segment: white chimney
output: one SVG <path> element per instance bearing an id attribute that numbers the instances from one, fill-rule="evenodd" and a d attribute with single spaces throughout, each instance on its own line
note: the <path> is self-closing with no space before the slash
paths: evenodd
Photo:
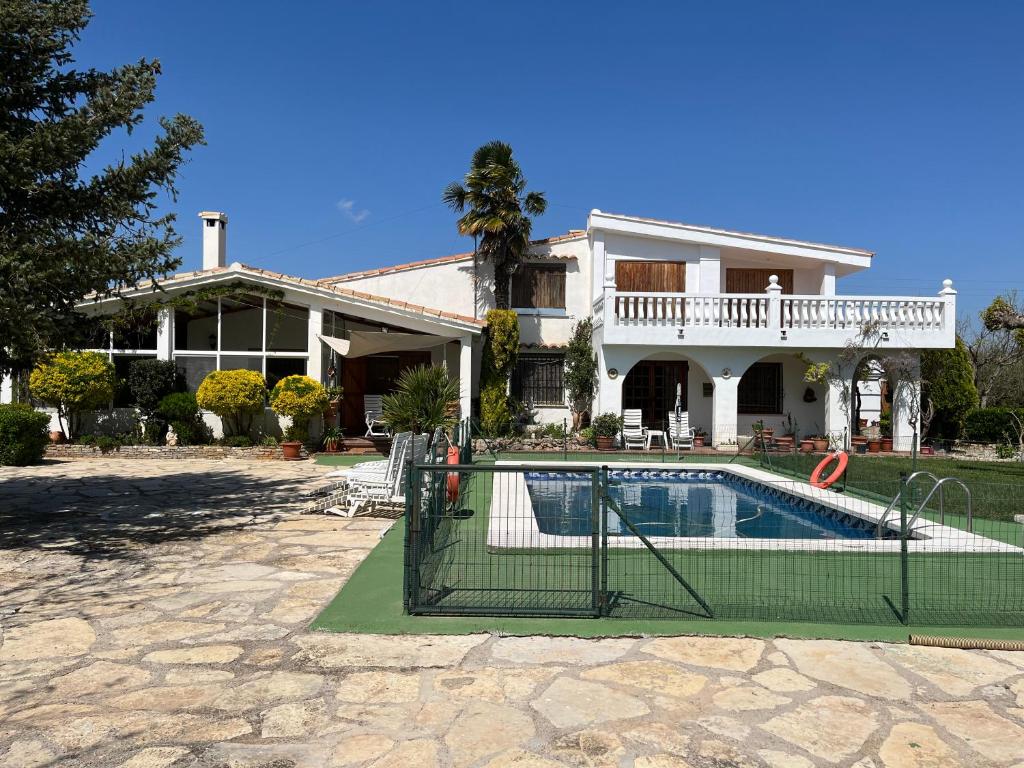
<path id="1" fill-rule="evenodd" d="M 225 213 L 213 211 L 201 211 L 198 215 L 203 221 L 203 270 L 226 266 L 226 233 L 227 217 Z"/>

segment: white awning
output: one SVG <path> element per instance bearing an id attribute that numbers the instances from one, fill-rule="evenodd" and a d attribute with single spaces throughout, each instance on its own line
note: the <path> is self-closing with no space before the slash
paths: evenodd
<path id="1" fill-rule="evenodd" d="M 429 349 L 457 339 L 459 337 L 434 335 L 382 332 L 351 331 L 348 340 L 329 336 L 318 336 L 321 340 L 340 355 L 351 358 L 396 351 L 409 351 Z"/>

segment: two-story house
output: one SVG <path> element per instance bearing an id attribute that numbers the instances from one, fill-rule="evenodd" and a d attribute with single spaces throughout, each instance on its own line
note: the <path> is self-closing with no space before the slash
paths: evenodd
<path id="1" fill-rule="evenodd" d="M 953 347 L 955 330 L 955 293 L 948 279 L 934 297 L 856 296 L 837 294 L 837 283 L 845 276 L 870 268 L 874 254 L 866 250 L 592 211 L 584 229 L 533 242 L 529 259 L 512 277 L 512 302 L 520 318 L 522 350 L 511 384 L 513 394 L 528 406 L 535 422 L 559 421 L 568 416 L 563 383 L 564 351 L 576 320 L 592 316 L 600 378 L 593 413 L 639 408 L 650 427 L 660 426 L 679 398 L 693 425 L 704 428 L 715 446 L 733 445 L 757 420 L 778 428 L 791 418 L 803 433 L 844 435 L 847 422 L 841 384 L 809 384 L 803 380 L 808 361 L 833 361 L 867 323 L 876 329 L 872 352 L 881 358 L 890 351 Z M 342 423 L 348 434 L 363 434 L 362 395 L 390 392 L 401 369 L 420 363 L 444 364 L 461 380 L 460 407 L 464 415 L 473 409 L 485 313 L 494 306 L 490 267 L 471 252 L 309 281 L 226 260 L 226 215 L 203 211 L 203 269 L 160 281 L 166 297 L 214 286 L 237 285 L 237 293 L 206 299 L 187 309 L 160 307 L 137 332 L 99 336 L 95 347 L 109 354 L 120 371 L 139 355 L 175 360 L 193 389 L 210 370 L 242 367 L 262 371 L 271 385 L 284 374 L 301 373 L 346 388 Z M 895 448 L 909 450 L 914 430 L 901 405 L 918 396 L 919 380 L 913 375 L 891 383 Z M 91 313 L 116 312 L 121 300 L 109 299 L 83 305 Z M 156 295 L 146 284 L 128 294 L 142 303 Z"/>

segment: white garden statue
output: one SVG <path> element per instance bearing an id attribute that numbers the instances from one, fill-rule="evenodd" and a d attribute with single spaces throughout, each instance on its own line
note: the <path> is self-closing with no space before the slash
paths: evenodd
<path id="1" fill-rule="evenodd" d="M 171 446 L 176 446 L 178 443 L 178 437 L 173 427 L 174 426 L 169 426 L 167 434 L 165 439 L 166 445 Z"/>

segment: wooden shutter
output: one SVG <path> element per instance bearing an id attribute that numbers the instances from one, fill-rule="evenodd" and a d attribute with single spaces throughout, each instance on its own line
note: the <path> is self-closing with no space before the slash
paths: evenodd
<path id="1" fill-rule="evenodd" d="M 565 308 L 565 288 L 566 270 L 564 264 L 522 264 L 513 275 L 511 293 L 513 308 Z"/>
<path id="2" fill-rule="evenodd" d="M 793 287 L 794 271 L 790 269 L 764 269 L 726 268 L 726 293 L 764 293 L 769 283 L 769 277 L 773 274 L 777 275 L 784 294 L 793 294 Z"/>
<path id="3" fill-rule="evenodd" d="M 685 262 L 658 261 L 616 261 L 616 290 L 626 292 L 656 292 L 679 293 L 685 292 L 685 284 L 686 266 Z"/>

